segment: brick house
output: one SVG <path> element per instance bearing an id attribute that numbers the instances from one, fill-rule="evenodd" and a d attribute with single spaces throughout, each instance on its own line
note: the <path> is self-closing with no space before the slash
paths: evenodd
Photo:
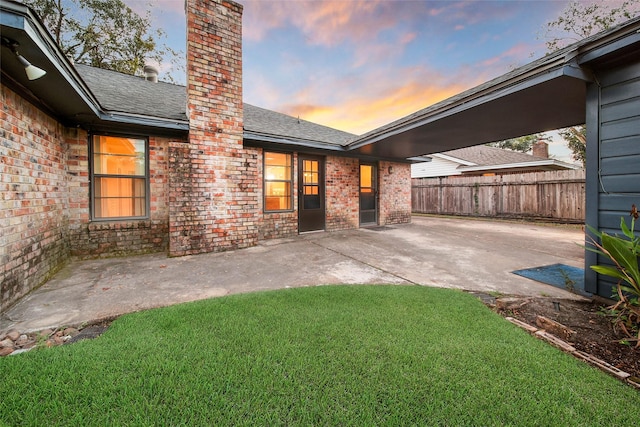
<path id="1" fill-rule="evenodd" d="M 583 40 L 484 83 L 358 137 L 242 103 L 241 5 L 225 0 L 186 0 L 187 30 L 187 86 L 182 87 L 71 64 L 59 50 L 37 16 L 26 5 L 10 0 L 0 0 L 1 66 L 0 102 L 0 311 L 48 279 L 70 256 L 93 257 L 162 252 L 175 256 L 249 247 L 264 239 L 283 237 L 314 230 L 330 231 L 376 224 L 383 225 L 410 221 L 411 205 L 410 159 L 562 127 L 587 123 L 586 222 L 599 230 L 612 231 L 640 193 L 637 164 L 640 153 L 640 17 Z M 609 297 L 611 284 L 585 267 L 585 291 Z M 29 81 L 24 57 L 46 72 L 46 76 Z M 585 253 L 586 266 L 600 262 L 595 253 Z"/>
<path id="2" fill-rule="evenodd" d="M 146 79 L 72 63 L 61 52 L 32 10 L 15 1 L 1 0 L 2 68 L 0 126 L 0 266 L 0 311 L 7 307 L 52 276 L 71 257 L 101 257 L 163 252 L 176 256 L 250 247 L 263 239 L 279 238 L 317 230 L 331 231 L 368 226 L 410 222 L 410 164 L 401 156 L 371 154 L 369 146 L 353 146 L 354 135 L 250 105 L 242 102 L 241 5 L 225 0 L 187 0 L 187 87 L 158 82 L 150 69 Z M 44 77 L 29 81 L 17 53 L 47 72 Z"/>

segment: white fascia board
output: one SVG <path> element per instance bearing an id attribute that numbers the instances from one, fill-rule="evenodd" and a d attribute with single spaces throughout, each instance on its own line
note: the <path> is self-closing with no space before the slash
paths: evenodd
<path id="1" fill-rule="evenodd" d="M 464 166 L 474 166 L 478 164 L 471 162 L 458 158 L 444 154 L 440 153 L 435 153 L 437 154 L 433 154 L 429 155 L 432 157 L 436 157 L 453 162 L 458 163 Z"/>

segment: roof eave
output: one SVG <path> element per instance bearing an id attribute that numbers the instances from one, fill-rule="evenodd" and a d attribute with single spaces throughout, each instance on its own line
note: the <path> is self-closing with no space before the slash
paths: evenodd
<path id="1" fill-rule="evenodd" d="M 558 161 L 554 159 L 550 159 L 546 160 L 523 162 L 494 165 L 470 166 L 464 166 L 457 169 L 463 172 L 477 172 L 491 170 L 520 169 L 527 168 L 541 168 L 564 169 L 580 169 L 580 166 Z"/>
<path id="2" fill-rule="evenodd" d="M 333 144 L 317 141 L 298 139 L 294 139 L 286 137 L 287 136 L 267 134 L 245 130 L 243 134 L 244 140 L 248 141 L 252 141 L 270 144 L 278 144 L 284 147 L 299 147 L 317 150 L 344 152 L 345 148 L 341 145 Z"/>

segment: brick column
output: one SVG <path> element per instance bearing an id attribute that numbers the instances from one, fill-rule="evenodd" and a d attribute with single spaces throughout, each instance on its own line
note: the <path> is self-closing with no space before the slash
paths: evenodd
<path id="1" fill-rule="evenodd" d="M 411 168 L 409 164 L 388 162 L 382 161 L 379 166 L 379 190 L 380 194 L 379 205 L 379 224 L 384 225 L 406 223 L 411 223 Z"/>
<path id="2" fill-rule="evenodd" d="M 186 0 L 187 28 L 187 111 L 190 123 L 189 145 L 171 144 L 169 157 L 170 177 L 170 255 L 181 255 L 210 252 L 251 246 L 257 242 L 258 183 L 257 176 L 257 160 L 255 152 L 243 150 L 242 57 L 241 39 L 242 35 L 242 6 L 231 1 L 215 0 Z"/>

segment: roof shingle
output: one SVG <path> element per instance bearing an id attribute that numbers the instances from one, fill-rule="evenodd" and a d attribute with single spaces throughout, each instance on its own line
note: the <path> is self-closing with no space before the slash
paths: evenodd
<path id="1" fill-rule="evenodd" d="M 185 121 L 187 117 L 186 112 L 187 99 L 185 86 L 161 82 L 153 83 L 143 78 L 122 73 L 93 67 L 77 63 L 76 69 L 104 109 L 111 111 Z M 244 103 L 244 129 L 256 134 L 281 138 L 289 140 L 293 143 L 298 140 L 324 143 L 341 146 L 345 145 L 355 137 L 355 135 L 332 128 Z"/>

